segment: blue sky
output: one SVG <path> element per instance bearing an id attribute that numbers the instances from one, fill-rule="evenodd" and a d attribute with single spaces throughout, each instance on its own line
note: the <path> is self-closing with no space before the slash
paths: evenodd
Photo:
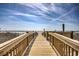
<path id="1" fill-rule="evenodd" d="M 79 4 L 67 3 L 66 4 L 60 3 L 15 3 L 17 4 L 13 3 L 15 4 L 11 3 L 0 3 L 0 28 L 2 28 L 2 30 L 43 30 L 44 27 L 46 30 L 63 30 L 61 28 L 62 23 L 64 23 L 66 27 L 66 30 L 70 31 L 71 30 L 75 30 L 73 31 L 79 30 Z"/>

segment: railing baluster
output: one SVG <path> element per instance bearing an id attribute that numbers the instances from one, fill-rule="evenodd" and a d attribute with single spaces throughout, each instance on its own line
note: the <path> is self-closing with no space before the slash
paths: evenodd
<path id="1" fill-rule="evenodd" d="M 74 49 L 72 47 L 72 56 L 74 56 Z"/>
<path id="2" fill-rule="evenodd" d="M 68 47 L 69 49 L 69 53 L 68 51 L 70 57 L 70 46 Z"/>
<path id="3" fill-rule="evenodd" d="M 51 46 L 53 46 L 53 37 L 51 35 Z"/>
<path id="4" fill-rule="evenodd" d="M 65 43 L 64 46 L 64 50 L 63 53 L 64 51 L 63 55 L 65 56 Z"/>
<path id="5" fill-rule="evenodd" d="M 50 37 L 49 41 L 50 39 L 50 46 L 51 44 L 51 35 L 49 35 Z"/>
<path id="6" fill-rule="evenodd" d="M 27 47 L 28 45 L 28 36 L 27 38 Z"/>
<path id="7" fill-rule="evenodd" d="M 12 50 L 9 51 L 9 56 L 12 56 Z"/>
<path id="8" fill-rule="evenodd" d="M 78 56 L 78 51 L 76 51 L 76 56 Z"/>
<path id="9" fill-rule="evenodd" d="M 53 38 L 53 46 L 54 44 L 54 36 L 52 36 Z"/>

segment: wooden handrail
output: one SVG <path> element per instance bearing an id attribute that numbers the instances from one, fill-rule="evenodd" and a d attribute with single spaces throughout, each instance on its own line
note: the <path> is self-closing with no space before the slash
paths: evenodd
<path id="1" fill-rule="evenodd" d="M 49 35 L 51 35 L 57 38 L 58 39 L 71 47 L 76 50 L 79 51 L 79 41 L 75 40 L 72 39 L 62 35 L 55 33 L 49 33 Z"/>
<path id="2" fill-rule="evenodd" d="M 24 49 L 25 50 L 25 48 L 28 46 L 27 43 L 30 43 L 30 41 L 28 42 L 28 40 L 32 40 L 34 38 L 35 35 L 34 35 L 35 33 L 25 33 L 15 38 L 8 41 L 7 41 L 1 44 L 0 44 L 0 55 L 22 55 Z M 30 38 L 29 38 L 30 37 Z M 23 49 L 22 48 L 23 48 Z M 22 51 L 21 50 L 22 50 Z"/>
<path id="3" fill-rule="evenodd" d="M 65 56 L 79 56 L 79 41 L 72 39 L 62 35 L 56 33 L 46 32 L 42 34 L 47 38 L 47 39 L 50 43 L 50 44 L 55 50 L 58 55 Z"/>

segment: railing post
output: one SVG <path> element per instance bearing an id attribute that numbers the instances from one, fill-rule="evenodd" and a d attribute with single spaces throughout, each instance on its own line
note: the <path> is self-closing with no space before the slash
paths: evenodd
<path id="1" fill-rule="evenodd" d="M 50 34 L 50 46 L 52 42 L 51 36 Z"/>
<path id="2" fill-rule="evenodd" d="M 51 44 L 51 35 L 49 35 L 50 37 L 49 41 L 50 39 L 50 46 Z"/>
<path id="3" fill-rule="evenodd" d="M 65 29 L 65 24 L 62 24 L 62 35 L 64 35 Z"/>
<path id="4" fill-rule="evenodd" d="M 78 56 L 78 51 L 76 51 L 76 56 Z"/>
<path id="5" fill-rule="evenodd" d="M 46 34 L 46 38 L 48 41 L 48 30 Z"/>
<path id="6" fill-rule="evenodd" d="M 72 47 L 72 56 L 74 56 L 74 49 Z"/>
<path id="7" fill-rule="evenodd" d="M 33 37 L 34 39 L 34 35 L 37 33 L 34 34 L 33 32 Z"/>
<path id="8" fill-rule="evenodd" d="M 27 38 L 27 47 L 28 45 L 28 36 Z"/>
<path id="9" fill-rule="evenodd" d="M 66 57 L 67 55 L 67 50 L 68 52 L 67 46 L 66 44 Z"/>
<path id="10" fill-rule="evenodd" d="M 73 31 L 71 31 L 71 39 L 73 39 Z"/>
<path id="11" fill-rule="evenodd" d="M 64 33 L 65 29 L 65 24 L 62 24 L 62 30 Z"/>
<path id="12" fill-rule="evenodd" d="M 52 36 L 52 40 L 53 42 L 52 43 L 54 47 L 54 36 Z"/>

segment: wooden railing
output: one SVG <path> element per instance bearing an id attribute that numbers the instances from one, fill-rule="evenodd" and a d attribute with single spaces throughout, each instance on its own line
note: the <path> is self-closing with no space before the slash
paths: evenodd
<path id="1" fill-rule="evenodd" d="M 35 32 L 31 33 L 25 33 L 15 38 L 5 42 L 1 44 L 0 45 L 0 56 L 20 56 L 25 54 L 26 52 L 27 47 L 29 46 L 30 42 L 36 38 L 37 34 L 36 32 L 34 33 Z"/>
<path id="2" fill-rule="evenodd" d="M 59 34 L 55 33 L 46 32 L 42 34 L 47 38 L 47 39 L 50 43 L 50 44 L 55 50 L 58 55 L 65 56 L 79 56 L 79 41 L 74 40 Z"/>

